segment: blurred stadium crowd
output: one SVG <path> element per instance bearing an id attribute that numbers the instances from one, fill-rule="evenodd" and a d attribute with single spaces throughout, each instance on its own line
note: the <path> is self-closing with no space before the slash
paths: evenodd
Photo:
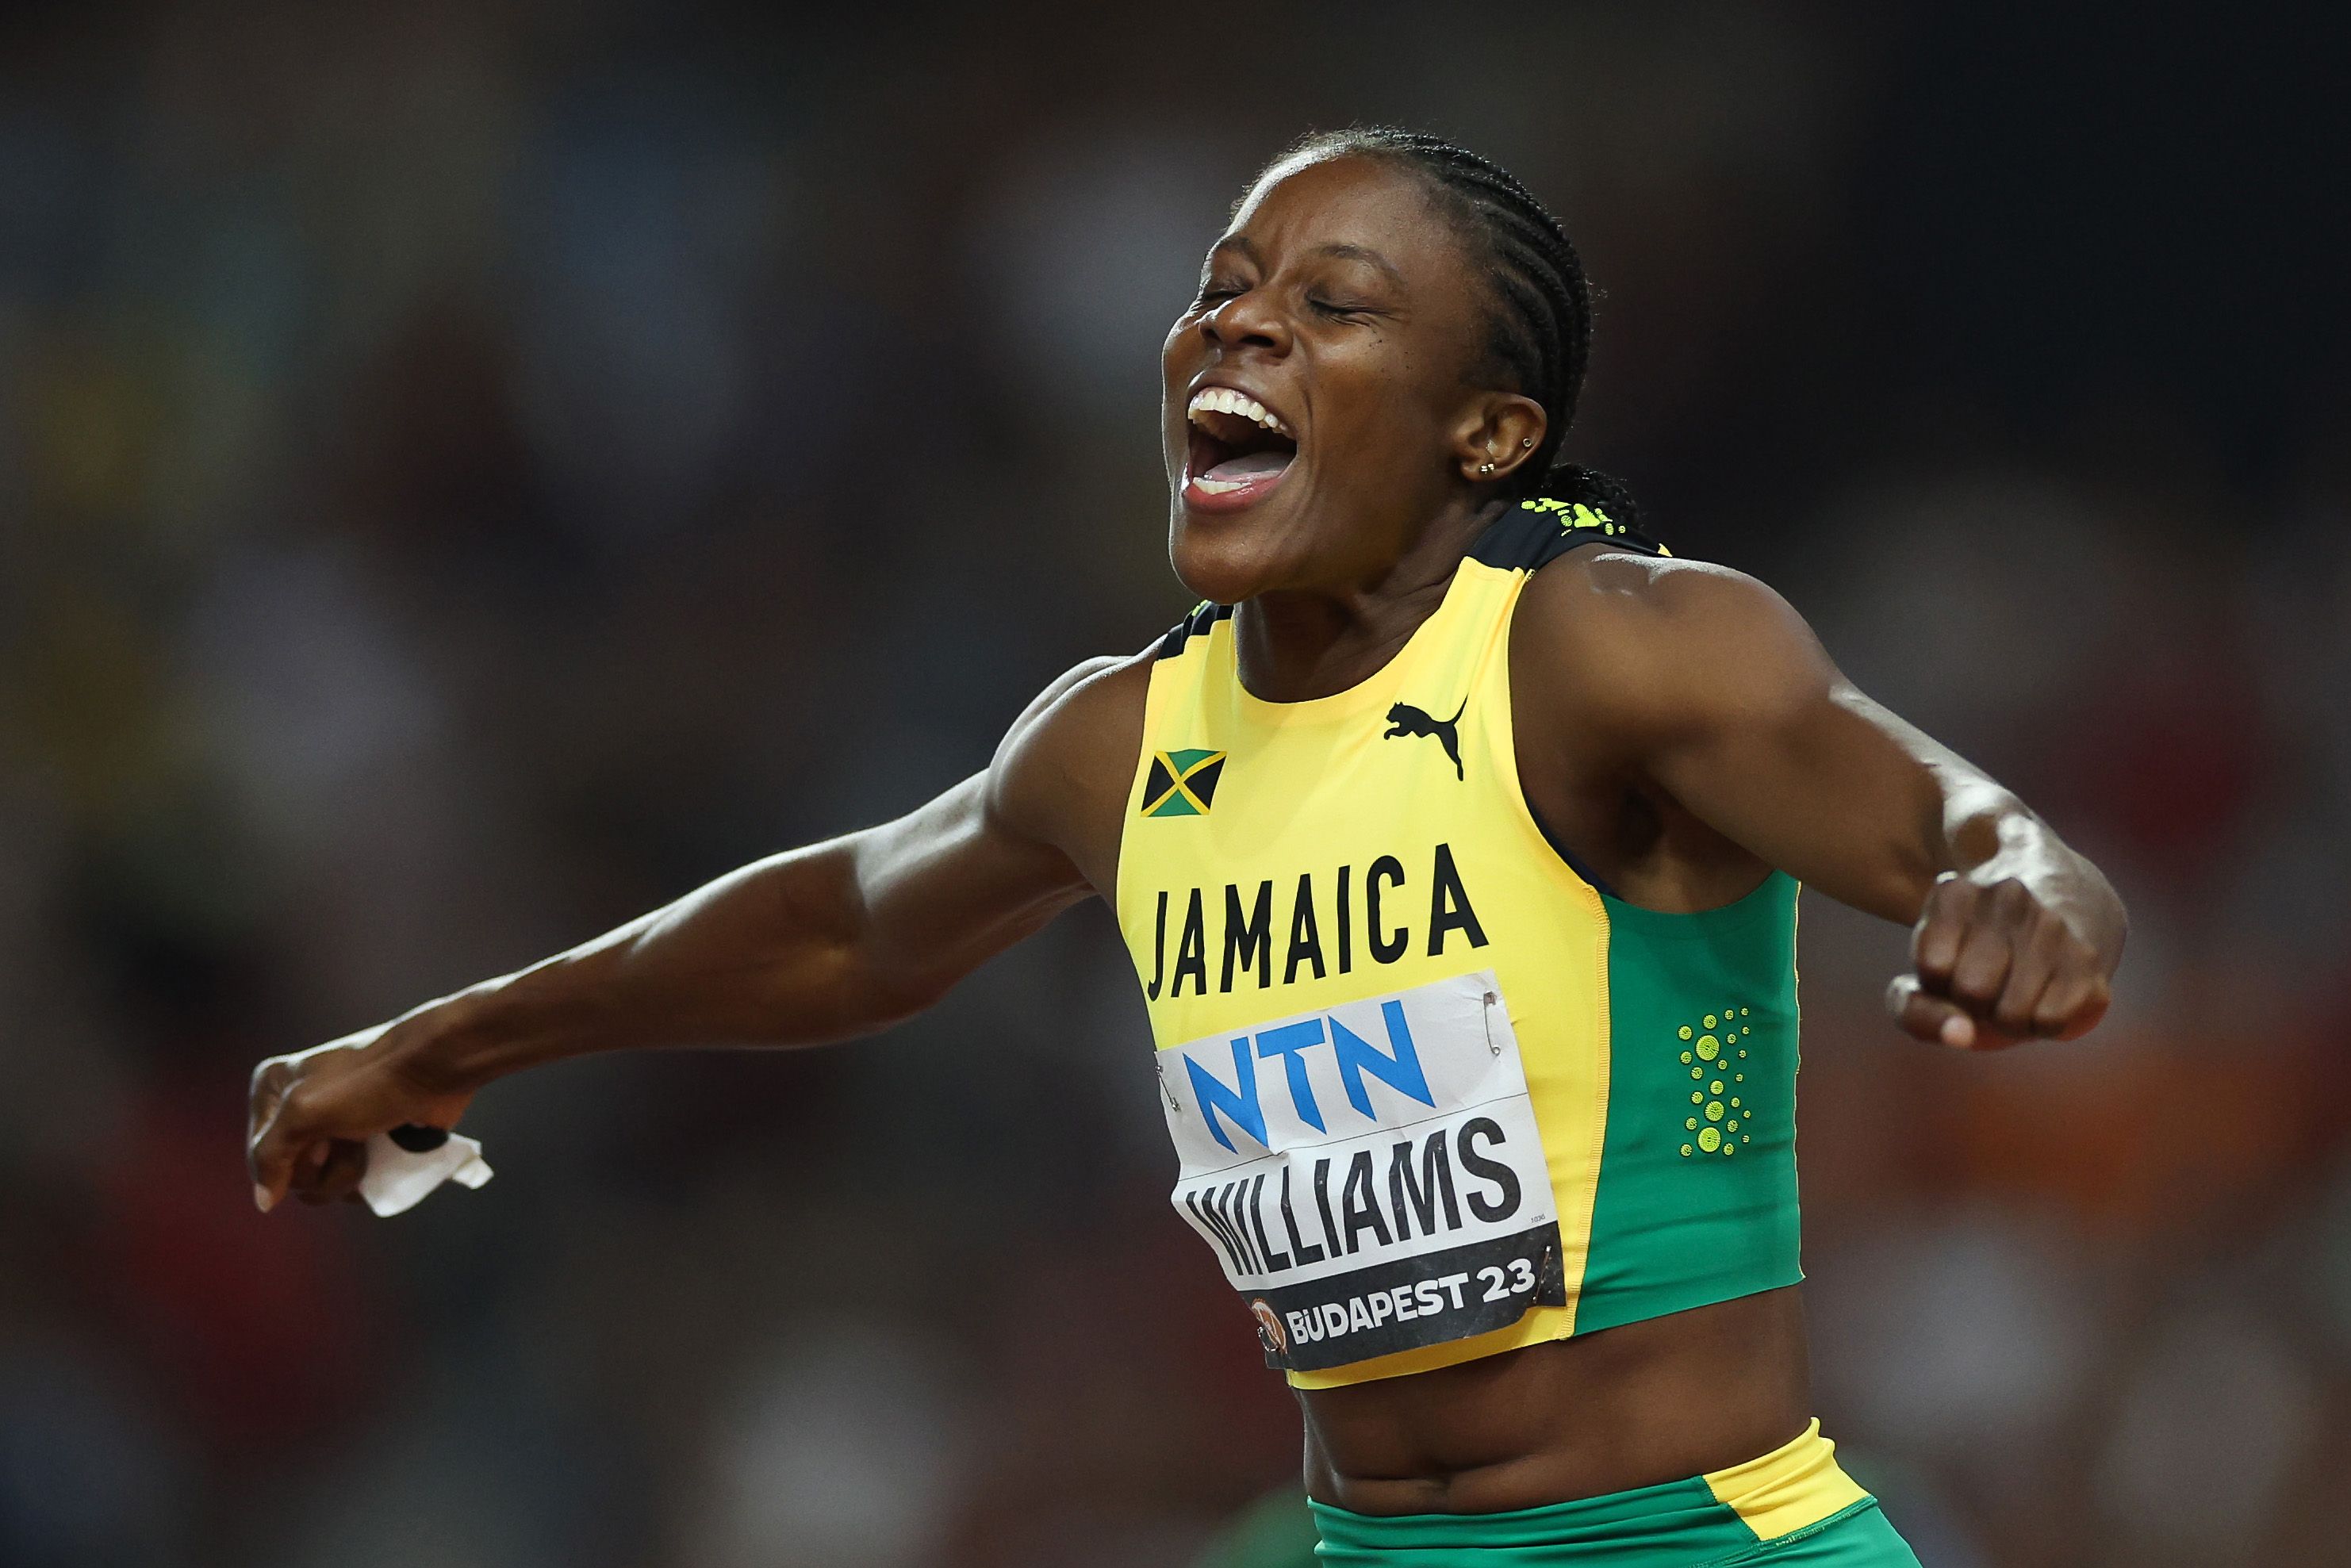
<path id="1" fill-rule="evenodd" d="M 752 856 L 883 818 L 977 768 L 1029 694 L 1078 657 L 1140 646 L 1186 607 L 1165 564 L 1154 350 L 1228 203 L 1256 162 L 1303 128 L 1375 117 L 1444 130 L 1502 160 L 1564 212 L 1607 298 L 1577 452 L 1630 480 L 1662 538 L 1780 585 L 1863 686 L 2012 782 L 2114 873 L 2137 922 L 2115 1017 L 2090 1043 L 1957 1061 L 1896 1037 L 1877 1010 L 1904 934 L 1807 899 L 1802 1155 L 1821 1414 L 1934 1568 L 2351 1563 L 2335 1515 L 2351 1470 L 2351 369 L 2340 284 L 2350 126 L 2309 22 L 2238 13 L 2224 37 L 2162 6 L 1575 5 L 1468 24 L 1434 6 L 1273 5 L 1254 17 L 1123 19 L 1099 6 L 737 18 L 705 6 L 200 2 L 165 7 L 16 7 L 0 25 L 0 1562 L 17 1567 L 1177 1568 L 1222 1517 L 1295 1470 L 1297 1420 L 1206 1253 L 1176 1220 L 1134 986 L 1102 911 L 1076 915 L 883 1041 L 806 1054 L 588 1061 L 493 1088 L 471 1119 L 501 1177 L 387 1224 L 354 1209 L 256 1219 L 237 1159 L 246 1069 L 581 938 Z"/>

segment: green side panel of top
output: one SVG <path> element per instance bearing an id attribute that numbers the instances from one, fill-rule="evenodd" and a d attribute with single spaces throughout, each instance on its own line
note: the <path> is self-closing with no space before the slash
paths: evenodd
<path id="1" fill-rule="evenodd" d="M 1778 871 L 1748 897 L 1716 910 L 1681 915 L 1645 910 L 1603 895 L 1609 922 L 1610 1091 L 1602 1162 L 1576 1333 L 1619 1325 L 1790 1284 L 1802 1279 L 1793 1115 L 1799 1029 L 1795 955 L 1797 882 Z"/>

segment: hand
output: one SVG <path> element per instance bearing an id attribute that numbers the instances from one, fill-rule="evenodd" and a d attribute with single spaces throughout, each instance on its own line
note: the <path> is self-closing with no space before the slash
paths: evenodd
<path id="1" fill-rule="evenodd" d="M 470 1101 L 471 1092 L 428 1084 L 416 1072 L 412 1045 L 420 1030 L 433 1028 L 429 1012 L 374 1028 L 305 1051 L 266 1059 L 256 1066 L 251 1080 L 248 1115 L 248 1159 L 256 1207 L 266 1213 L 290 1192 L 309 1205 L 352 1197 L 366 1169 L 366 1139 L 405 1124 L 453 1127 Z"/>
<path id="2" fill-rule="evenodd" d="M 1917 1038 L 1962 1050 L 1998 1050 L 2032 1038 L 2075 1039 L 2097 1025 L 2110 1004 L 2109 966 L 2095 947 L 2023 883 L 2011 877 L 1984 885 L 1948 872 L 1932 887 L 1913 933 L 1914 972 L 1894 979 L 1887 992 L 1888 1006 L 1902 1029 Z"/>

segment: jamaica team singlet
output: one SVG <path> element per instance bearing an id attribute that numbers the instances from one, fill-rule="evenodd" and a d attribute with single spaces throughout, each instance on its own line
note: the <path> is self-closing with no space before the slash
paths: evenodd
<path id="1" fill-rule="evenodd" d="M 1661 555 L 1658 546 L 1587 508 L 1542 498 L 1507 510 L 1464 558 L 1440 606 L 1377 675 L 1336 695 L 1290 704 L 1258 700 L 1238 681 L 1230 609 L 1205 604 L 1165 638 L 1151 671 L 1144 734 L 1121 841 L 1116 913 L 1148 1000 L 1161 1102 L 1181 1165 L 1172 1200 L 1248 1301 L 1268 1359 L 1300 1386 L 1330 1386 L 1415 1372 L 1782 1286 L 1800 1279 L 1792 1123 L 1797 1044 L 1794 882 L 1778 872 L 1737 904 L 1691 915 L 1647 912 L 1610 896 L 1554 848 L 1520 793 L 1507 656 L 1512 612 L 1535 570 L 1587 542 Z"/>

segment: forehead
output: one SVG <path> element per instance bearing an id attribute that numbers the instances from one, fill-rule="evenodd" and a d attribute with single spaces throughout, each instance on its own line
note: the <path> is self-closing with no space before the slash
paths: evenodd
<path id="1" fill-rule="evenodd" d="M 1243 199 L 1224 238 L 1246 237 L 1271 263 L 1280 252 L 1336 246 L 1368 249 L 1386 259 L 1408 281 L 1435 273 L 1458 275 L 1464 264 L 1457 237 L 1423 176 L 1388 159 L 1345 153 L 1317 158 L 1286 160 L 1268 170 Z"/>

